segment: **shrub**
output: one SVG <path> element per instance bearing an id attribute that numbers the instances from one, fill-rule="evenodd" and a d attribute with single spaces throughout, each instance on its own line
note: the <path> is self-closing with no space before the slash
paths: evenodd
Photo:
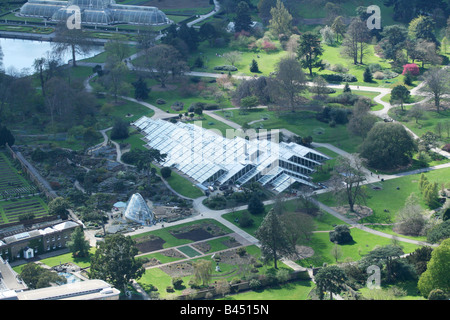
<path id="1" fill-rule="evenodd" d="M 447 300 L 448 298 L 447 294 L 443 291 L 440 289 L 435 289 L 431 291 L 428 297 L 428 300 Z"/>
<path id="2" fill-rule="evenodd" d="M 262 49 L 267 52 L 272 52 L 277 50 L 277 48 L 275 44 L 269 41 L 265 40 L 264 40 L 262 44 Z"/>
<path id="3" fill-rule="evenodd" d="M 371 82 L 373 81 L 373 77 L 372 73 L 368 67 L 367 67 L 364 72 L 363 74 L 364 82 Z"/>
<path id="4" fill-rule="evenodd" d="M 447 144 L 441 149 L 447 152 L 450 152 L 450 144 Z"/>
<path id="5" fill-rule="evenodd" d="M 214 70 L 223 71 L 236 71 L 238 70 L 237 67 L 229 65 L 223 65 L 221 66 L 216 66 L 215 65 Z"/>
<path id="6" fill-rule="evenodd" d="M 160 172 L 161 172 L 161 176 L 165 179 L 169 178 L 171 175 L 171 169 L 168 167 L 163 167 Z"/>
<path id="7" fill-rule="evenodd" d="M 260 281 L 257 279 L 252 279 L 249 284 L 250 288 L 254 290 L 260 289 L 262 285 Z"/>
<path id="8" fill-rule="evenodd" d="M 380 80 L 384 79 L 385 76 L 383 72 L 379 71 L 378 71 L 373 74 L 373 78 L 376 78 L 374 79 Z"/>
<path id="9" fill-rule="evenodd" d="M 416 76 L 420 74 L 420 71 L 418 65 L 413 63 L 414 64 L 406 64 L 403 66 L 403 70 L 402 75 L 406 75 L 406 74 L 408 71 L 411 75 Z"/>
<path id="10" fill-rule="evenodd" d="M 330 82 L 356 82 L 357 80 L 356 76 L 349 74 L 342 73 L 340 74 L 326 74 L 321 76 L 327 81 Z"/>
<path id="11" fill-rule="evenodd" d="M 160 105 L 165 104 L 166 104 L 166 101 L 164 99 L 160 98 L 159 97 L 156 101 L 156 104 Z"/>
<path id="12" fill-rule="evenodd" d="M 167 292 L 171 293 L 175 292 L 174 288 L 171 286 L 167 286 L 166 289 Z"/>
<path id="13" fill-rule="evenodd" d="M 173 278 L 172 280 L 172 284 L 174 288 L 179 290 L 183 288 L 183 281 L 182 279 L 177 277 L 178 278 Z"/>
<path id="14" fill-rule="evenodd" d="M 345 225 L 339 225 L 335 227 L 334 231 L 331 231 L 329 234 L 330 241 L 334 243 L 342 244 L 351 242 L 353 239 L 350 233 L 350 229 Z"/>

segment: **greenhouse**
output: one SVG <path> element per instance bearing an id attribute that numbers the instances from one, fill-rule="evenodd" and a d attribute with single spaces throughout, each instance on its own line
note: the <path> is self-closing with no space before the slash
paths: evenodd
<path id="1" fill-rule="evenodd" d="M 154 215 L 143 198 L 139 193 L 135 193 L 137 194 L 133 194 L 128 203 L 124 212 L 124 216 L 125 218 L 144 225 L 150 225 L 154 224 L 156 220 Z"/>
<path id="2" fill-rule="evenodd" d="M 167 155 L 165 159 L 160 165 L 177 169 L 196 182 L 205 186 L 218 185 L 235 185 L 239 186 L 249 182 L 258 182 L 278 192 L 282 192 L 296 182 L 311 187 L 316 188 L 315 184 L 311 182 L 310 174 L 315 173 L 315 167 L 321 165 L 328 157 L 312 149 L 294 143 L 276 142 L 265 139 L 248 139 L 238 136 L 231 138 L 225 137 L 196 125 L 179 122 L 173 123 L 159 119 L 155 120 L 144 116 L 132 124 L 144 135 L 147 146 Z"/>
<path id="3" fill-rule="evenodd" d="M 129 24 L 146 25 L 163 25 L 171 22 L 164 13 L 155 7 L 124 5 L 116 4 L 114 0 L 74 0 L 64 1 L 42 0 L 30 0 L 21 7 L 19 15 L 26 17 L 35 17 L 47 19 L 53 21 L 65 21 L 73 14 L 73 10 L 71 6 L 76 6 L 80 8 L 81 20 L 81 24 L 96 25 Z"/>

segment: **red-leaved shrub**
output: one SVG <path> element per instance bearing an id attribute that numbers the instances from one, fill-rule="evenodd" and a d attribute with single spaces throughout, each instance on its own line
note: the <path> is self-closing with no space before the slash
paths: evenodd
<path id="1" fill-rule="evenodd" d="M 420 72 L 419 68 L 417 64 L 411 63 L 413 64 L 407 64 L 403 66 L 403 70 L 402 75 L 404 75 L 409 71 L 411 75 L 412 75 L 416 76 L 420 74 Z"/>

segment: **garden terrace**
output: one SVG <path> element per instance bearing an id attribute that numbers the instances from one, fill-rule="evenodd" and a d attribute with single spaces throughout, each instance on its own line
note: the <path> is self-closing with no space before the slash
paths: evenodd
<path id="1" fill-rule="evenodd" d="M 35 194 L 37 192 L 37 188 L 35 186 L 29 185 L 27 181 L 21 176 L 13 166 L 7 156 L 4 152 L 0 152 L 0 178 L 1 176 L 0 185 L 0 199 L 8 199 L 20 197 L 27 195 Z"/>
<path id="2" fill-rule="evenodd" d="M 47 207 L 41 198 L 37 197 L 33 197 L 35 198 L 0 202 L 0 224 L 10 223 L 17 222 L 22 215 L 34 215 L 35 218 L 46 216 L 48 213 Z"/>

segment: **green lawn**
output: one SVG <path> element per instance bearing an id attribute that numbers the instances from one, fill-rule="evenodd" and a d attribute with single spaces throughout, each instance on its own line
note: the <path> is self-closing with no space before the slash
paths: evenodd
<path id="1" fill-rule="evenodd" d="M 367 206 L 374 210 L 374 214 L 361 220 L 364 223 L 390 223 L 395 221 L 396 214 L 404 205 L 405 201 L 410 194 L 414 191 L 421 199 L 418 183 L 420 178 L 420 174 L 414 174 L 368 185 L 367 192 L 368 193 Z M 450 179 L 450 168 L 446 168 L 427 172 L 425 174 L 431 182 L 437 182 L 439 186 L 443 183 L 447 184 Z M 333 206 L 337 205 L 336 199 L 332 198 L 330 193 L 325 193 L 318 196 L 318 199 L 326 205 Z M 421 206 L 425 209 L 427 208 L 424 202 L 420 201 Z M 382 188 L 377 190 L 376 190 L 371 187 L 374 186 Z M 384 212 L 385 208 L 390 212 Z M 398 186 L 400 190 L 396 190 Z"/>
<path id="2" fill-rule="evenodd" d="M 356 228 L 351 228 L 351 234 L 354 240 L 353 243 L 338 246 L 342 249 L 342 256 L 337 262 L 342 262 L 346 259 L 350 259 L 354 261 L 360 260 L 365 255 L 376 247 L 391 244 L 391 239 L 369 233 Z M 332 264 L 336 263 L 335 259 L 330 252 L 334 245 L 329 239 L 329 232 L 322 232 L 320 233 L 314 233 L 310 242 L 303 242 L 302 245 L 309 246 L 314 250 L 314 254 L 312 257 L 296 261 L 300 265 L 308 268 L 311 264 L 314 266 L 322 266 L 323 263 Z M 402 242 L 401 245 L 405 253 L 411 252 L 418 248 L 418 246 L 413 244 Z"/>
<path id="3" fill-rule="evenodd" d="M 218 300 L 307 300 L 310 298 L 308 296 L 310 292 L 315 286 L 312 281 L 303 280 L 301 281 L 296 281 L 269 288 L 262 290 L 255 291 L 251 290 L 244 292 L 236 294 L 229 295 L 223 299 Z"/>
<path id="4" fill-rule="evenodd" d="M 267 76 L 276 69 L 274 68 L 281 58 L 287 55 L 287 51 L 279 50 L 271 53 L 267 53 L 262 50 L 255 52 L 244 50 L 236 50 L 228 48 L 213 48 L 209 46 L 208 42 L 202 42 L 200 45 L 196 53 L 191 56 L 188 64 L 192 66 L 194 61 L 200 56 L 204 62 L 204 68 L 192 68 L 193 71 L 211 72 L 220 73 L 220 71 L 214 70 L 214 66 L 231 65 L 228 61 L 223 58 L 224 53 L 232 51 L 237 51 L 241 52 L 241 59 L 234 64 L 239 70 L 231 73 L 234 75 L 253 75 L 249 69 L 253 59 L 257 61 L 260 72 L 258 75 L 262 75 Z"/>
<path id="5" fill-rule="evenodd" d="M 256 108 L 251 110 L 246 114 L 239 114 L 239 110 L 225 111 L 216 111 L 217 114 L 237 123 L 241 125 L 267 117 L 267 120 L 255 123 L 250 127 L 265 129 L 279 129 L 284 128 L 302 137 L 308 136 L 312 136 L 314 142 L 330 143 L 348 152 L 356 152 L 358 147 L 362 141 L 362 138 L 353 135 L 349 133 L 345 125 L 337 125 L 333 128 L 326 123 L 318 121 L 315 116 L 316 112 L 310 111 L 298 111 L 294 113 L 287 112 L 278 115 L 273 111 L 269 111 L 266 109 Z"/>

